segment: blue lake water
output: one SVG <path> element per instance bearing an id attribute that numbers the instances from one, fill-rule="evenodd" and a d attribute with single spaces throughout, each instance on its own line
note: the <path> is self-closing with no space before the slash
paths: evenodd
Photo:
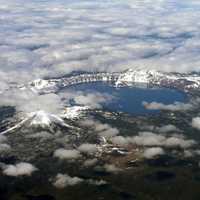
<path id="1" fill-rule="evenodd" d="M 126 87 L 116 88 L 108 84 L 99 82 L 97 83 L 86 83 L 72 86 L 66 90 L 81 91 L 89 93 L 96 93 L 96 92 L 108 94 L 114 96 L 113 100 L 108 102 L 102 103 L 103 108 L 107 109 L 111 111 L 123 112 L 131 114 L 138 115 L 157 113 L 160 111 L 156 110 L 146 110 L 142 104 L 143 101 L 150 102 L 156 101 L 157 102 L 165 104 L 171 104 L 175 102 L 175 101 L 182 102 L 186 102 L 187 98 L 186 94 L 183 92 L 174 89 L 162 88 L 154 88 L 154 89 L 138 87 Z"/>

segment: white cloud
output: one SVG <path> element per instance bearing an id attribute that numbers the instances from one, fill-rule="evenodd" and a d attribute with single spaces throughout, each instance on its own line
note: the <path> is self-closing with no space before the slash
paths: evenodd
<path id="1" fill-rule="evenodd" d="M 102 107 L 102 103 L 103 103 L 107 102 L 111 100 L 111 96 L 107 94 L 95 93 L 86 93 L 84 94 L 83 92 L 79 92 L 79 95 L 76 95 L 74 98 L 75 103 L 80 105 L 89 106 L 91 108 L 100 108 Z"/>
<path id="2" fill-rule="evenodd" d="M 129 144 L 129 139 L 126 138 L 122 136 L 116 136 L 111 139 L 111 140 L 113 144 L 124 146 L 128 144 Z"/>
<path id="3" fill-rule="evenodd" d="M 5 152 L 7 152 L 11 150 L 11 146 L 5 142 L 9 141 L 8 140 L 6 136 L 2 135 L 0 135 L 0 153 Z"/>
<path id="4" fill-rule="evenodd" d="M 185 148 L 189 148 L 195 145 L 196 143 L 194 140 L 190 139 L 186 139 L 183 135 L 179 134 L 175 134 L 176 132 L 180 132 L 180 130 L 175 126 L 170 124 L 162 126 L 163 127 L 157 127 L 156 126 L 155 131 L 159 133 L 148 132 L 150 131 L 139 132 L 138 135 L 130 137 L 130 136 L 125 137 L 125 136 L 118 135 L 119 131 L 117 129 L 113 128 L 108 124 L 103 124 L 97 121 L 96 121 L 90 119 L 82 121 L 81 120 L 81 124 L 85 126 L 92 127 L 96 130 L 99 135 L 99 136 L 104 137 L 113 143 L 113 144 L 121 146 L 125 146 L 129 144 L 132 144 L 140 146 L 147 146 L 152 147 L 150 146 L 161 147 L 174 148 L 179 147 L 185 149 Z M 164 135 L 169 132 L 174 133 L 169 136 Z M 105 134 L 103 134 L 108 132 L 109 133 L 110 130 L 111 134 Z M 153 132 L 154 128 L 152 127 L 151 127 Z M 114 132 L 116 134 L 112 134 Z"/>
<path id="5" fill-rule="evenodd" d="M 121 136 L 113 137 L 111 141 L 115 144 L 124 146 L 125 145 L 130 144 L 134 144 L 139 146 L 150 147 L 162 147 L 173 148 L 177 148 L 177 147 L 185 149 L 190 148 L 196 144 L 196 143 L 194 140 L 190 139 L 186 139 L 183 135 L 179 134 L 174 134 L 170 136 L 167 136 L 162 134 L 158 134 L 150 132 L 140 132 L 137 136 L 129 137 L 125 137 Z"/>
<path id="6" fill-rule="evenodd" d="M 15 165 L 5 165 L 3 170 L 3 174 L 7 175 L 8 176 L 30 176 L 33 172 L 37 170 L 37 168 L 33 165 L 29 163 L 24 162 L 20 162 L 22 163 L 19 163 Z"/>
<path id="7" fill-rule="evenodd" d="M 80 158 L 81 154 L 80 156 L 80 152 L 74 149 L 74 150 L 61 149 L 57 149 L 54 153 L 54 157 L 58 157 L 60 159 L 72 160 Z"/>
<path id="8" fill-rule="evenodd" d="M 54 94 L 49 94 L 39 95 L 30 91 L 26 90 L 21 90 L 13 89 L 15 90 L 10 90 L 2 94 L 1 97 L 0 106 L 13 106 L 15 107 L 17 111 L 21 111 L 27 113 L 36 111 L 43 110 L 47 112 L 54 113 L 60 113 L 63 108 L 63 103 L 58 95 Z"/>
<path id="9" fill-rule="evenodd" d="M 99 131 L 104 131 L 110 129 L 111 128 L 109 124 L 103 124 L 97 121 L 93 121 L 92 123 L 91 121 L 91 125 L 95 126 L 95 130 L 101 132 Z M 88 121 L 85 122 L 87 123 L 88 122 L 89 125 L 89 122 Z"/>
<path id="10" fill-rule="evenodd" d="M 89 91 L 75 91 L 77 92 L 72 91 L 68 91 L 63 93 L 59 93 L 60 98 L 62 98 L 64 102 L 70 104 L 71 101 L 78 106 L 85 106 L 91 109 L 98 109 L 102 108 L 102 106 L 106 104 L 112 100 L 113 100 L 113 96 L 107 93 L 102 93 L 91 91 L 87 90 Z"/>
<path id="11" fill-rule="evenodd" d="M 105 164 L 104 167 L 105 171 L 111 173 L 117 173 L 121 171 L 121 169 L 112 164 Z"/>
<path id="12" fill-rule="evenodd" d="M 79 184 L 84 180 L 78 177 L 72 177 L 67 174 L 57 174 L 57 175 L 53 184 L 56 188 L 61 189 L 62 189 L 68 186 L 73 186 Z"/>
<path id="13" fill-rule="evenodd" d="M 0 143 L 8 142 L 7 141 L 7 137 L 3 135 L 0 135 Z"/>
<path id="14" fill-rule="evenodd" d="M 194 154 L 194 152 L 189 150 L 184 150 L 184 156 L 187 158 L 192 157 Z"/>
<path id="15" fill-rule="evenodd" d="M 167 125 L 165 125 L 156 129 L 158 132 L 163 133 L 174 132 L 179 131 L 177 127 L 173 125 L 169 124 Z"/>
<path id="16" fill-rule="evenodd" d="M 102 180 L 88 179 L 84 179 L 77 177 L 72 177 L 67 174 L 60 174 L 59 172 L 55 178 L 54 182 L 53 183 L 54 186 L 59 189 L 62 189 L 69 186 L 74 186 L 83 182 L 93 185 L 99 186 L 104 185 L 108 184 L 107 183 L 106 181 Z"/>
<path id="17" fill-rule="evenodd" d="M 82 125 L 94 128 L 94 129 L 98 134 L 101 137 L 107 138 L 111 138 L 119 134 L 119 130 L 116 128 L 112 127 L 108 124 L 102 123 L 98 121 L 95 121 L 91 119 L 88 119 L 81 122 Z"/>
<path id="18" fill-rule="evenodd" d="M 151 147 L 153 148 L 148 148 L 144 150 L 143 156 L 148 159 L 150 159 L 154 157 L 159 155 L 163 155 L 164 154 L 164 150 L 162 148 L 158 147 Z"/>
<path id="19" fill-rule="evenodd" d="M 134 143 L 138 145 L 147 146 L 158 146 L 162 145 L 166 138 L 162 135 L 156 134 L 149 132 L 140 132 L 138 136 L 133 137 L 130 139 L 132 143 Z"/>
<path id="20" fill-rule="evenodd" d="M 110 127 L 109 128 L 103 131 L 101 131 L 98 133 L 100 137 L 101 136 L 106 138 L 110 138 L 115 136 L 118 135 L 119 132 L 118 129 Z"/>
<path id="21" fill-rule="evenodd" d="M 162 103 L 155 102 L 147 103 L 149 102 L 144 102 L 142 103 L 145 108 L 151 110 L 163 110 L 176 111 L 180 111 L 191 110 L 193 108 L 192 104 L 179 102 L 175 102 L 174 104 L 170 104 L 166 105 Z"/>
<path id="22" fill-rule="evenodd" d="M 6 152 L 10 150 L 11 150 L 11 146 L 5 143 L 1 143 L 0 146 L 0 154 L 2 152 Z"/>
<path id="23" fill-rule="evenodd" d="M 200 117 L 196 117 L 192 119 L 192 127 L 196 128 L 196 129 L 200 130 Z"/>
<path id="24" fill-rule="evenodd" d="M 81 144 L 78 148 L 79 151 L 83 153 L 89 154 L 93 154 L 97 152 L 98 150 L 97 145 L 95 144 L 83 143 L 85 144 Z"/>
<path id="25" fill-rule="evenodd" d="M 95 157 L 94 159 L 88 159 L 84 161 L 83 165 L 86 167 L 90 167 L 95 165 L 98 161 Z"/>
<path id="26" fill-rule="evenodd" d="M 167 138 L 165 142 L 165 146 L 168 147 L 180 147 L 184 149 L 187 148 L 189 148 L 196 144 L 197 143 L 193 140 L 185 140 L 185 139 L 180 137 L 176 137 L 172 136 L 172 137 Z"/>
<path id="27" fill-rule="evenodd" d="M 99 186 L 108 184 L 107 183 L 107 182 L 103 180 L 98 180 L 90 179 L 86 181 L 89 183 L 89 184 Z"/>

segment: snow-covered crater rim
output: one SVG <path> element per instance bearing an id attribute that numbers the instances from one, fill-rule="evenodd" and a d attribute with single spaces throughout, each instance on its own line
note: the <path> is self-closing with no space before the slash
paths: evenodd
<path id="1" fill-rule="evenodd" d="M 200 74 L 191 74 L 169 73 L 161 72 L 153 70 L 136 70 L 130 69 L 124 72 L 108 73 L 84 73 L 82 74 L 54 79 L 43 80 L 41 79 L 36 80 L 28 84 L 29 88 L 34 91 L 42 91 L 47 93 L 55 91 L 61 88 L 83 83 L 96 82 L 112 82 L 116 87 L 125 86 L 129 86 L 141 83 L 141 84 L 145 84 L 148 86 L 158 86 L 165 87 L 178 88 L 186 91 L 193 89 L 200 89 Z"/>

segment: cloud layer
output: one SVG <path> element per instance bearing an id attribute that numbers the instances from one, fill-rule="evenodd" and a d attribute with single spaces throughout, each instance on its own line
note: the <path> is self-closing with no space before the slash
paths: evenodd
<path id="1" fill-rule="evenodd" d="M 167 71 L 177 70 L 182 72 L 200 69 L 200 57 L 199 53 L 200 45 L 199 41 L 200 33 L 199 10 L 200 4 L 195 0 L 187 1 L 151 0 L 137 1 L 133 0 L 125 1 L 88 0 L 84 1 L 77 0 L 73 1 L 68 0 L 48 1 L 16 0 L 0 1 L 0 63 L 1 89 L 7 88 L 7 84 L 12 81 L 23 82 L 35 78 L 46 76 L 62 75 L 75 70 L 102 71 L 116 71 L 128 68 L 138 66 L 146 68 L 154 68 Z"/>

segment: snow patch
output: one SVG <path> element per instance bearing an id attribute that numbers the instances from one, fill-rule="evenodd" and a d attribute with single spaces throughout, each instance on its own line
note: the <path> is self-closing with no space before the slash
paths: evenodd
<path id="1" fill-rule="evenodd" d="M 61 116 L 64 118 L 69 119 L 74 119 L 78 118 L 82 115 L 84 111 L 88 110 L 90 108 L 87 106 L 71 106 L 73 107 L 69 107 L 65 108 L 65 110 Z"/>

